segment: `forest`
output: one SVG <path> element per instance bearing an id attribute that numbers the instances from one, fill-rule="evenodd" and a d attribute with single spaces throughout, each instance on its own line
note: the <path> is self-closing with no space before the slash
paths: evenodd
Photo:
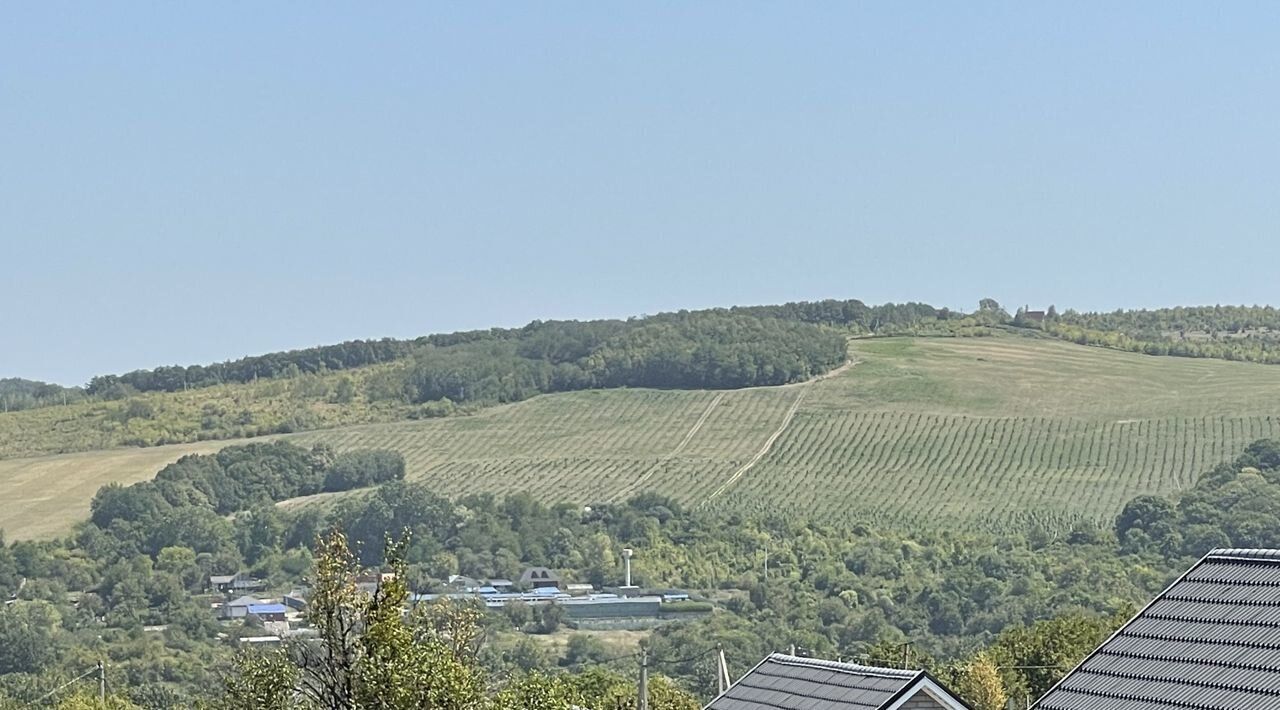
<path id="1" fill-rule="evenodd" d="M 76 387 L 65 387 L 55 384 L 18 378 L 0 378 L 0 413 L 50 406 L 63 405 L 84 400 L 87 396 L 84 389 Z"/>
<path id="2" fill-rule="evenodd" d="M 571 321 L 534 321 L 520 328 L 500 328 L 429 335 L 411 339 L 357 340 L 203 365 L 175 365 L 93 377 L 85 387 L 67 387 L 13 378 L 0 381 L 0 402 L 7 411 L 92 399 L 116 400 L 141 392 L 169 392 L 346 370 L 381 364 L 414 362 L 401 370 L 405 377 L 383 389 L 421 400 L 508 400 L 535 392 L 618 386 L 725 388 L 793 381 L 801 372 L 825 365 L 831 334 L 797 325 L 825 326 L 849 335 L 952 335 L 1004 324 L 1038 328 L 1068 341 L 1160 355 L 1208 357 L 1270 363 L 1280 362 L 1280 309 L 1268 306 L 1205 306 L 1091 313 L 1051 308 L 1043 322 L 1025 320 L 1021 312 L 1012 317 L 990 298 L 971 314 L 916 302 L 869 305 L 855 299 L 818 301 L 673 312 L 621 320 Z M 463 361 L 478 361 L 473 372 L 460 366 Z M 804 345 L 796 348 L 784 347 L 788 338 Z M 764 342 L 751 341 L 749 335 L 764 335 Z"/>
<path id="3" fill-rule="evenodd" d="M 1152 355 L 1220 359 L 1267 364 L 1280 364 L 1280 310 L 1269 306 L 1212 306 L 1118 311 L 1107 313 L 1081 313 L 1071 310 L 1045 320 L 1042 329 L 1055 337 L 1082 345 L 1098 346 Z"/>
<path id="4" fill-rule="evenodd" d="M 222 682 L 234 653 L 201 595 L 208 576 L 242 569 L 279 588 L 299 583 L 313 567 L 315 541 L 340 528 L 354 565 L 384 566 L 386 540 L 408 532 L 403 552 L 404 580 L 412 591 L 437 591 L 450 574 L 514 578 L 525 565 L 546 565 L 575 580 L 601 584 L 620 577 L 620 548 L 635 548 L 638 584 L 695 589 L 718 601 L 715 615 L 661 627 L 649 640 L 654 657 L 685 660 L 662 668 L 679 686 L 703 700 L 714 687 L 709 652 L 722 644 L 739 674 L 768 652 L 794 645 L 813 656 L 871 659 L 897 658 L 891 650 L 912 642 L 916 659 L 965 684 L 967 669 L 994 662 L 1004 693 L 1034 696 L 1119 621 L 1212 546 L 1274 546 L 1280 525 L 1280 442 L 1255 442 L 1239 460 L 1216 468 L 1177 500 L 1139 498 L 1127 505 L 1111 529 L 1082 528 L 1062 537 L 1031 530 L 1022 535 L 912 534 L 858 523 L 835 527 L 787 517 L 753 517 L 689 509 L 653 494 L 587 508 L 543 505 L 522 494 L 444 499 L 421 483 L 398 480 L 396 461 L 378 451 L 336 457 L 322 447 L 304 449 L 283 443 L 231 447 L 216 455 L 185 457 L 148 483 L 102 489 L 90 517 L 71 538 L 49 542 L 19 541 L 0 549 L 0 596 L 16 600 L 0 611 L 0 693 L 20 701 L 40 695 L 106 656 L 128 701 L 145 708 L 187 707 Z M 632 668 L 634 658 L 616 662 L 583 638 L 568 659 L 526 642 L 484 650 L 478 660 L 490 674 L 581 672 L 583 663 L 617 673 Z M 282 509 L 273 502 L 323 488 L 330 479 L 374 486 L 333 506 Z M 509 627 L 509 619 L 480 618 L 484 627 Z M 1015 665 L 1053 666 L 1032 671 L 1006 668 Z M 255 633 L 247 627 L 230 629 L 236 636 Z"/>
<path id="5" fill-rule="evenodd" d="M 673 312 L 624 320 L 536 321 L 522 327 L 431 335 L 415 339 L 358 341 L 205 365 L 166 367 L 95 377 L 86 388 L 69 388 L 17 379 L 0 381 L 0 402 L 9 414 L 0 419 L 0 457 L 7 458 L 125 446 L 145 446 L 290 433 L 349 425 L 467 414 L 492 405 L 521 401 L 543 393 L 608 388 L 724 389 L 795 383 L 829 371 L 847 361 L 847 339 L 892 336 L 956 338 L 1019 334 L 1140 353 L 1272 363 L 1280 362 L 1274 329 L 1276 309 L 1249 307 L 1186 308 L 1094 314 L 1049 309 L 1043 320 L 1020 307 L 1012 316 L 993 299 L 984 299 L 969 313 L 917 303 L 869 305 L 853 299 Z M 17 412 L 68 404 L 69 410 Z"/>
<path id="6" fill-rule="evenodd" d="M 170 366 L 91 378 L 83 394 L 114 400 L 136 392 L 173 391 L 350 369 L 377 364 L 417 359 L 409 387 L 421 401 L 448 397 L 455 400 L 479 399 L 537 388 L 541 391 L 620 386 L 689 387 L 737 387 L 790 381 L 830 361 L 834 340 L 827 332 L 802 325 L 833 326 L 853 332 L 894 334 L 927 322 L 959 318 L 962 314 L 915 303 L 868 306 L 858 300 L 828 301 L 667 313 L 624 320 L 570 321 L 535 321 L 523 327 L 430 335 L 410 340 L 358 340 L 332 345 L 261 355 L 210 365 Z M 459 362 L 480 359 L 475 382 L 515 366 L 514 384 L 484 383 L 477 395 L 463 390 L 470 373 L 459 372 Z"/>

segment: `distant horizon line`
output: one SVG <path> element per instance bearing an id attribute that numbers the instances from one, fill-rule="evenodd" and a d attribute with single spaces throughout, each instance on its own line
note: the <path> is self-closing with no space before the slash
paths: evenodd
<path id="1" fill-rule="evenodd" d="M 912 300 L 871 302 L 856 297 L 844 298 L 805 299 L 732 305 L 686 307 L 627 315 L 591 317 L 557 317 L 535 318 L 516 325 L 496 325 L 433 331 L 412 335 L 358 336 L 335 341 L 324 341 L 273 349 L 265 349 L 233 356 L 186 363 L 166 363 L 131 367 L 101 374 L 109 375 L 152 370 L 159 368 L 205 366 L 229 363 L 248 358 L 295 352 L 352 342 L 374 342 L 386 340 L 408 341 L 433 336 L 501 329 L 514 330 L 536 323 L 564 322 L 621 321 L 684 312 L 693 312 L 817 303 L 857 301 L 869 307 L 914 303 L 959 313 L 971 313 L 976 311 L 948 305 L 937 305 L 925 300 Z M 1059 308 L 1056 303 L 1001 302 L 997 299 L 1003 309 L 1011 313 L 1019 307 L 1028 307 L 1032 310 L 1046 310 L 1051 307 L 1058 309 L 1059 313 L 1103 314 L 1202 308 L 1251 308 L 1275 310 L 1279 307 L 1268 304 L 1221 303 L 1209 304 L 1189 304 L 1117 308 L 1109 310 L 1080 310 L 1069 307 Z M 54 385 L 70 389 L 83 388 L 87 383 L 68 384 L 54 380 L 0 372 L 0 381 L 18 381 Z M 974 300 L 974 306 L 986 297 Z"/>

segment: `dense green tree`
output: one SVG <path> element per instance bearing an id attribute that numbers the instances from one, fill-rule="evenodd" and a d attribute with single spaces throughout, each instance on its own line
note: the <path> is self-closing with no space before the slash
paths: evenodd
<path id="1" fill-rule="evenodd" d="M 951 689 L 970 704 L 973 710 L 1006 710 L 1008 698 L 998 667 L 988 654 L 980 653 L 963 666 L 957 674 Z"/>
<path id="2" fill-rule="evenodd" d="M 223 694 L 215 705 L 226 710 L 289 710 L 297 707 L 296 697 L 298 678 L 298 670 L 284 649 L 270 650 L 251 650 L 243 652 L 236 657 L 233 672 L 225 674 Z M 216 706 L 209 704 L 210 710 Z"/>
<path id="3" fill-rule="evenodd" d="M 36 673 L 46 668 L 58 655 L 57 638 L 62 620 L 60 614 L 51 604 L 40 601 L 0 605 L 0 675 L 15 673 Z"/>

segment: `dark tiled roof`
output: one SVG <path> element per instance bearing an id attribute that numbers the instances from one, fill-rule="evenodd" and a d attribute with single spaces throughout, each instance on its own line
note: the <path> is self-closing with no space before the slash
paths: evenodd
<path id="1" fill-rule="evenodd" d="M 521 577 L 521 583 L 526 584 L 531 582 L 546 581 L 560 581 L 559 575 L 552 571 L 544 567 L 532 567 L 525 570 Z"/>
<path id="2" fill-rule="evenodd" d="M 923 672 L 873 667 L 796 657 L 780 654 L 772 654 L 708 706 L 706 710 L 865 710 L 879 708 L 895 698 L 900 692 L 923 677 Z"/>
<path id="3" fill-rule="evenodd" d="M 1255 710 L 1280 707 L 1280 551 L 1227 549 L 1211 552 L 1159 596 L 1035 704 L 1038 710 Z"/>

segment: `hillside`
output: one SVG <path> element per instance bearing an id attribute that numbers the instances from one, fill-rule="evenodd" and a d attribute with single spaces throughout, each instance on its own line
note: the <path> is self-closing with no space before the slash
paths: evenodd
<path id="1" fill-rule="evenodd" d="M 1235 456 L 1252 440 L 1280 434 L 1280 368 L 1212 360 L 1156 358 L 1033 338 L 859 339 L 850 348 L 857 365 L 809 383 L 724 391 L 622 389 L 545 395 L 464 417 L 359 425 L 285 436 L 296 443 L 329 442 L 339 449 L 392 447 L 406 456 L 410 479 L 428 481 L 440 494 L 528 491 L 543 500 L 589 504 L 654 489 L 686 503 L 728 511 L 811 512 L 823 520 L 979 530 L 1026 529 L 1033 521 L 1059 532 L 1077 523 L 1109 520 L 1135 494 L 1173 492 L 1190 486 L 1199 473 Z M 218 443 L 201 444 L 0 461 L 0 526 L 10 538 L 54 535 L 85 515 L 88 501 L 98 486 L 113 480 L 141 480 L 186 451 L 217 449 Z"/>
<path id="2" fill-rule="evenodd" d="M 417 341 L 378 341 L 384 348 L 355 347 L 365 342 L 271 354 L 212 366 L 168 367 L 92 379 L 84 402 L 39 411 L 0 413 L 0 458 L 103 449 L 121 445 L 149 446 L 298 432 L 364 422 L 446 416 L 485 407 L 521 401 L 540 394 L 613 388 L 730 389 L 801 382 L 840 366 L 847 357 L 846 339 L 855 322 L 836 327 L 823 322 L 720 310 L 662 314 L 624 321 L 536 321 L 522 328 L 428 336 Z M 931 316 L 909 309 L 894 311 L 910 323 Z M 855 309 L 847 317 L 868 317 Z"/>
<path id="3" fill-rule="evenodd" d="M 98 450 L 124 446 L 153 446 L 252 436 L 404 418 L 412 411 L 406 403 L 372 398 L 370 382 L 388 372 L 391 366 L 377 365 L 348 371 L 299 375 L 293 378 L 218 385 L 189 391 L 136 393 L 118 400 L 89 400 L 0 415 L 0 459 Z"/>

